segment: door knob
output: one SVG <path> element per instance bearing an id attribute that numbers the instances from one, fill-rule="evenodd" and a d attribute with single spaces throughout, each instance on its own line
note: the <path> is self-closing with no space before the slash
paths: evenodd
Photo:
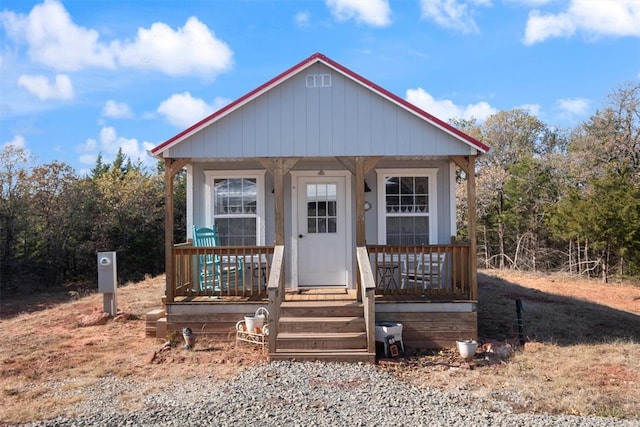
<path id="1" fill-rule="evenodd" d="M 298 237 L 301 238 L 305 237 L 301 234 L 300 233 Z"/>

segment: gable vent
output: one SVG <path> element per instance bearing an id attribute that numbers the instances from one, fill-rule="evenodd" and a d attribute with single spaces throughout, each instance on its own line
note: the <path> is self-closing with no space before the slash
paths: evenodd
<path id="1" fill-rule="evenodd" d="M 314 88 L 331 87 L 332 83 L 331 74 L 310 74 L 306 76 L 306 88 Z"/>

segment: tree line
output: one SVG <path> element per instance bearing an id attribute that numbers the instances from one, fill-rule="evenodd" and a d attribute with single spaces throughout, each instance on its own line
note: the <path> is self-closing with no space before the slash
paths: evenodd
<path id="1" fill-rule="evenodd" d="M 550 126 L 523 110 L 500 111 L 481 124 L 471 121 L 458 121 L 453 124 L 490 146 L 491 150 L 477 161 L 477 230 L 479 266 L 486 268 L 507 268 L 536 271 L 562 271 L 573 274 L 600 277 L 606 282 L 613 276 L 621 278 L 640 275 L 640 84 L 629 83 L 611 92 L 605 105 L 575 129 L 563 130 Z M 467 213 L 463 212 L 459 218 L 461 227 Z"/>
<path id="2" fill-rule="evenodd" d="M 523 109 L 497 112 L 482 123 L 471 120 L 453 120 L 455 126 L 492 147 L 476 164 L 478 265 L 482 268 L 515 269 L 537 271 L 556 271 L 601 278 L 640 276 L 640 84 L 629 83 L 611 92 L 606 104 L 585 122 L 573 129 L 562 129 L 548 125 Z M 27 151 L 7 144 L 0 154 L 0 291 L 58 287 L 71 282 L 94 282 L 96 277 L 96 252 L 117 250 L 119 282 L 124 282 L 164 272 L 164 171 L 161 162 L 155 170 L 148 170 L 119 152 L 113 162 L 107 163 L 99 156 L 93 169 L 85 177 L 79 177 L 69 165 L 58 162 L 35 166 Z M 175 185 L 175 242 L 183 242 L 186 236 L 185 174 L 177 174 Z M 458 192 L 458 229 L 465 233 L 467 216 L 463 176 L 460 176 Z"/>
<path id="3" fill-rule="evenodd" d="M 120 151 L 112 163 L 106 165 L 99 155 L 94 167 L 86 177 L 79 177 L 69 165 L 58 162 L 34 166 L 27 150 L 7 144 L 0 154 L 0 290 L 8 292 L 59 287 L 72 282 L 91 283 L 96 281 L 96 254 L 100 251 L 117 251 L 119 281 L 139 280 L 147 274 L 155 275 L 164 271 L 164 204 L 163 173 L 161 165 L 154 171 L 148 171 L 139 163 L 134 163 Z M 180 173 L 176 179 L 177 200 L 176 204 L 177 238 L 184 239 L 185 177 Z"/>

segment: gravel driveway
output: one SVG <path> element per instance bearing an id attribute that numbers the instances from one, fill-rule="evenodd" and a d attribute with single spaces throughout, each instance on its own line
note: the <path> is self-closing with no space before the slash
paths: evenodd
<path id="1" fill-rule="evenodd" d="M 519 414 L 510 413 L 505 403 L 478 401 L 463 392 L 453 393 L 414 387 L 378 370 L 375 365 L 273 362 L 252 367 L 231 380 L 221 381 L 207 379 L 187 380 L 150 393 L 151 382 L 144 384 L 125 378 L 106 378 L 98 383 L 85 388 L 53 386 L 51 392 L 67 399 L 70 393 L 83 397 L 74 409 L 74 415 L 28 425 L 37 426 L 197 426 L 453 426 L 640 426 L 640 420 L 623 420 L 607 418 Z M 122 412 L 122 397 L 134 394 L 140 398 L 140 409 Z"/>

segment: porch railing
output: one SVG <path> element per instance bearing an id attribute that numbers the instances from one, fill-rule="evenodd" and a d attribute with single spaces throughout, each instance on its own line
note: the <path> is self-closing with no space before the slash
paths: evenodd
<path id="1" fill-rule="evenodd" d="M 196 297 L 200 296 L 217 297 L 228 296 L 251 297 L 267 297 L 267 284 L 271 268 L 274 251 L 274 246 L 228 247 L 195 247 L 187 243 L 174 246 L 173 252 L 174 262 L 174 279 L 175 287 L 173 295 L 177 297 Z"/>
<path id="2" fill-rule="evenodd" d="M 405 246 L 367 245 L 370 260 L 375 283 L 375 294 L 380 295 L 407 295 L 423 297 L 438 297 L 443 299 L 464 300 L 470 300 L 475 298 L 476 292 L 472 279 L 470 263 L 470 250 L 468 244 L 453 244 L 451 245 Z"/>

